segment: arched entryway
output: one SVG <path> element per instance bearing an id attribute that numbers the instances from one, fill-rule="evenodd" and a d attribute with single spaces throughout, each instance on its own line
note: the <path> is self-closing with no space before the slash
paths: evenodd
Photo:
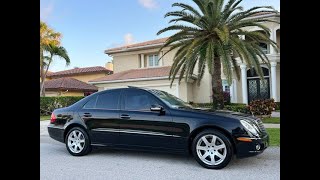
<path id="1" fill-rule="evenodd" d="M 256 72 L 253 68 L 248 70 L 247 73 L 247 77 L 248 95 L 248 100 L 249 104 L 252 100 L 263 99 L 269 99 L 270 97 L 270 83 L 269 79 L 270 77 L 268 68 L 262 67 L 263 75 L 264 75 L 264 79 L 260 79 L 260 78 Z"/>

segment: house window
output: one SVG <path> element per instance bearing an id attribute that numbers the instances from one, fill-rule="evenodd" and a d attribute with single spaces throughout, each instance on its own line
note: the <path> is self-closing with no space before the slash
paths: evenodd
<path id="1" fill-rule="evenodd" d="M 159 62 L 158 55 L 149 55 L 148 57 L 149 67 L 154 67 L 159 66 Z"/>
<path id="2" fill-rule="evenodd" d="M 265 43 L 260 43 L 259 45 L 261 49 L 265 54 L 269 54 L 268 45 Z"/>
<path id="3" fill-rule="evenodd" d="M 230 86 L 224 86 L 224 91 L 226 92 L 230 92 Z"/>
<path id="4" fill-rule="evenodd" d="M 222 85 L 224 93 L 225 92 L 230 92 L 230 87 L 227 81 L 228 80 L 222 80 Z"/>

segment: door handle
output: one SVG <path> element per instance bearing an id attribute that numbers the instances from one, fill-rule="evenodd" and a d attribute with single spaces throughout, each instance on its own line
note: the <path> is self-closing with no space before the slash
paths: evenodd
<path id="1" fill-rule="evenodd" d="M 130 116 L 126 114 L 123 114 L 119 117 L 122 119 L 130 119 L 131 117 Z"/>
<path id="2" fill-rule="evenodd" d="M 91 117 L 93 116 L 89 113 L 84 113 L 84 115 L 82 116 L 87 117 Z"/>

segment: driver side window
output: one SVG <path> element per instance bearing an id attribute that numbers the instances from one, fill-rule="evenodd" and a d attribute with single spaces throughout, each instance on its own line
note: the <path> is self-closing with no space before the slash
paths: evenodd
<path id="1" fill-rule="evenodd" d="M 124 108 L 126 110 L 133 110 L 146 111 L 150 111 L 150 107 L 153 105 L 157 104 L 156 100 L 150 95 L 143 91 L 131 90 L 126 92 Z"/>

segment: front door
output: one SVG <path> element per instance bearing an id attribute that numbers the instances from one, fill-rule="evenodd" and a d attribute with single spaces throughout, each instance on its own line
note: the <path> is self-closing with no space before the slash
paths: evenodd
<path id="1" fill-rule="evenodd" d="M 120 145 L 125 146 L 130 146 L 133 148 L 153 147 L 154 148 L 172 148 L 172 143 L 168 140 L 172 136 L 170 132 L 170 126 L 172 126 L 172 118 L 168 110 L 165 109 L 165 113 L 155 112 L 150 110 L 152 105 L 162 105 L 162 103 L 152 95 L 144 90 L 132 88 L 129 88 L 124 91 L 121 102 L 121 108 L 119 125 L 120 127 L 119 132 L 119 139 Z"/>
<path id="2" fill-rule="evenodd" d="M 247 81 L 248 87 L 248 99 L 249 103 L 254 100 L 261 99 L 269 99 L 270 97 L 270 90 L 269 77 L 263 79 L 257 78 L 248 79 L 248 83 Z"/>

